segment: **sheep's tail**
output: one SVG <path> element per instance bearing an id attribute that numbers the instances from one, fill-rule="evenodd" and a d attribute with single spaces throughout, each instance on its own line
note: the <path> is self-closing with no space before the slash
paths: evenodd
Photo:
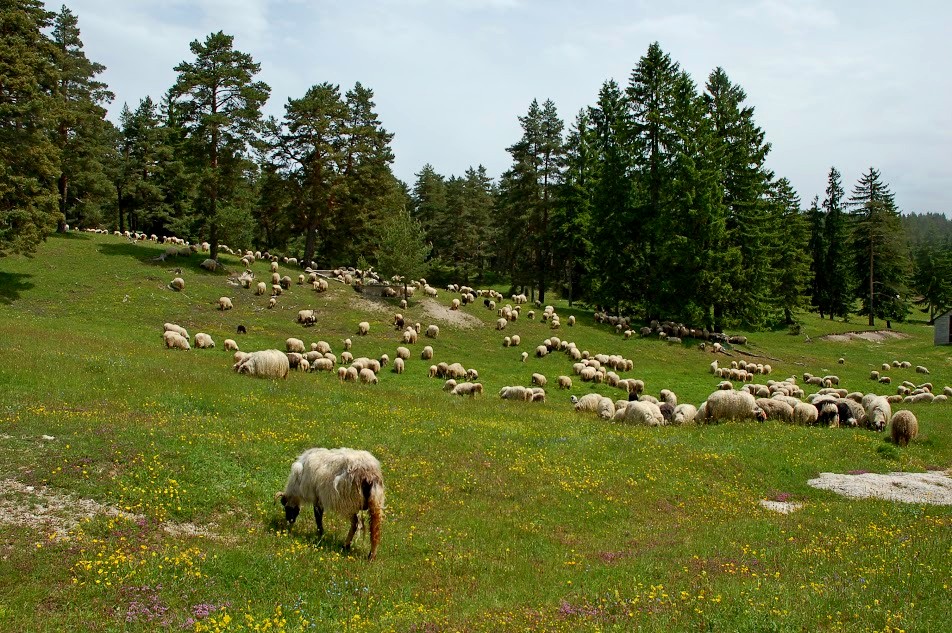
<path id="1" fill-rule="evenodd" d="M 385 498 L 384 488 L 382 480 L 378 477 L 366 478 L 361 480 L 361 491 L 363 495 L 365 508 L 368 510 L 370 525 L 370 531 L 371 549 L 368 559 L 372 560 L 375 558 L 381 535 L 381 528 Z"/>

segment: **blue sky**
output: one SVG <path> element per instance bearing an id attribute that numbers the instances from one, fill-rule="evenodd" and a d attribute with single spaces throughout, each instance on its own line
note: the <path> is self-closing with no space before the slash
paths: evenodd
<path id="1" fill-rule="evenodd" d="M 520 135 L 517 117 L 525 113 L 532 98 L 552 98 L 568 126 L 579 109 L 594 103 L 601 84 L 611 77 L 623 85 L 650 43 L 654 40 L 702 86 L 711 70 L 718 66 L 743 87 L 772 148 L 767 165 L 792 182 L 805 204 L 822 192 L 830 165 L 841 170 L 847 191 L 871 165 L 880 170 L 904 211 L 952 213 L 952 72 L 951 4 L 936 2 L 769 0 L 742 2 L 594 0 L 585 3 L 560 0 L 372 0 L 354 2 L 287 0 L 65 0 L 78 17 L 88 57 L 108 66 L 103 76 L 117 96 L 109 112 L 114 120 L 124 101 L 133 108 L 146 94 L 158 99 L 175 80 L 174 65 L 191 57 L 188 43 L 219 29 L 235 36 L 235 46 L 263 65 L 259 77 L 273 87 L 266 113 L 280 116 L 287 98 L 301 97 L 309 86 L 329 80 L 345 90 L 358 81 L 374 90 L 378 113 L 385 127 L 394 134 L 395 175 L 412 184 L 416 172 L 428 161 L 442 174 L 461 174 L 469 166 L 483 164 L 495 178 L 510 165 L 506 150 Z"/>

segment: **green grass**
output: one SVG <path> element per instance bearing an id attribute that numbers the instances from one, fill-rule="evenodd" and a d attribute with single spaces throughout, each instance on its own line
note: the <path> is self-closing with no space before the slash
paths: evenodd
<path id="1" fill-rule="evenodd" d="M 952 508 L 845 499 L 806 485 L 819 472 L 919 470 L 952 465 L 952 404 L 910 405 L 920 420 L 920 437 L 902 450 L 871 431 L 745 424 L 655 429 L 617 425 L 573 412 L 566 393 L 552 388 L 558 374 L 571 374 L 571 361 L 563 354 L 518 361 L 552 333 L 540 322 L 521 319 L 501 333 L 482 303 L 464 308 L 485 326 L 463 330 L 442 321 L 437 341 L 420 338 L 403 376 L 381 371 L 379 386 L 339 384 L 335 374 L 296 374 L 277 382 L 236 375 L 222 341 L 236 337 L 243 350 L 282 347 L 286 337 L 328 341 L 338 355 L 349 336 L 356 356 L 394 355 L 400 336 L 388 324 L 396 302 L 378 300 L 383 310 L 364 311 L 354 292 L 336 283 L 322 296 L 295 284 L 270 311 L 265 298 L 226 285 L 227 274 L 200 270 L 201 256 L 155 263 L 163 247 L 100 235 L 51 236 L 34 258 L 0 259 L 0 478 L 35 487 L 36 493 L 70 495 L 137 514 L 137 519 L 101 515 L 62 533 L 43 522 L 4 526 L 0 549 L 0 630 L 236 630 L 397 631 L 599 630 L 694 631 L 945 631 L 952 616 Z M 345 520 L 327 516 L 327 536 L 318 542 L 308 511 L 289 534 L 274 496 L 299 452 L 317 445 L 366 448 L 384 463 L 388 508 L 377 562 L 366 563 L 367 540 L 344 553 Z M 848 390 L 893 390 L 901 380 L 923 381 L 913 370 L 892 370 L 892 388 L 868 381 L 869 371 L 895 359 L 928 366 L 937 389 L 952 382 L 951 349 L 932 347 L 932 329 L 919 323 L 893 325 L 909 337 L 880 343 L 825 341 L 821 335 L 867 328 L 803 315 L 803 334 L 753 332 L 744 350 L 770 358 L 777 380 L 789 375 L 837 373 Z M 711 357 L 691 345 L 673 346 L 645 339 L 624 340 L 606 326 L 594 326 L 590 313 L 555 303 L 561 315 L 576 314 L 579 324 L 557 333 L 591 352 L 620 353 L 635 361 L 629 376 L 645 379 L 649 393 L 671 388 L 686 402 L 700 403 L 718 382 L 707 371 Z M 487 394 L 472 401 L 446 395 L 417 354 L 428 343 L 440 359 L 478 369 Z M 166 320 L 213 335 L 216 349 L 176 352 L 163 349 L 160 333 Z M 547 404 L 503 402 L 494 395 L 503 384 L 527 384 L 533 371 L 550 378 Z M 781 497 L 802 501 L 804 509 L 785 517 L 761 509 L 758 500 Z M 317 309 L 318 326 L 306 330 L 293 322 L 299 308 Z M 575 395 L 595 390 L 618 398 L 620 391 L 576 382 Z M 175 268 L 182 268 L 185 292 L 167 290 Z M 404 312 L 409 321 L 430 322 L 417 302 Z M 219 295 L 232 296 L 236 309 L 222 313 L 214 308 Z M 501 338 L 520 333 L 522 347 L 504 349 Z M 4 486 L 0 501 L 30 502 Z M 372 322 L 369 337 L 354 335 L 361 320 Z M 182 526 L 202 528 L 208 535 L 182 533 Z M 258 277 L 266 277 L 266 264 L 254 264 Z M 239 322 L 249 334 L 233 335 Z"/>

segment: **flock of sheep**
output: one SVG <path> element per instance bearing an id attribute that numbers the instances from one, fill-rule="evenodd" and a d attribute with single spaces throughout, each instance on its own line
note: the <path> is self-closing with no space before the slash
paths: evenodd
<path id="1" fill-rule="evenodd" d="M 892 411 L 892 405 L 901 402 L 942 402 L 952 395 L 950 386 L 934 396 L 932 384 L 904 381 L 894 396 L 843 390 L 838 376 L 803 374 L 802 383 L 820 390 L 807 396 L 795 376 L 757 384 L 756 377 L 772 374 L 771 365 L 736 360 L 721 368 L 717 359 L 709 364 L 710 373 L 723 380 L 701 404 L 679 403 L 674 390 L 662 389 L 657 397 L 645 393 L 645 381 L 618 375 L 633 370 L 634 362 L 617 354 L 594 354 L 556 336 L 549 336 L 533 349 L 536 359 L 560 352 L 569 357 L 576 380 L 618 388 L 626 396 L 617 400 L 595 393 L 570 398 L 575 410 L 620 423 L 654 426 L 774 420 L 790 424 L 864 428 L 882 432 L 889 425 L 894 443 L 903 447 L 918 435 L 918 420 L 909 410 Z M 322 515 L 325 508 L 351 518 L 351 529 L 345 544 L 348 548 L 357 529 L 359 511 L 370 511 L 371 559 L 377 554 L 383 505 L 383 482 L 379 462 L 365 451 L 316 449 L 308 450 L 294 463 L 286 488 L 278 496 L 292 525 L 302 504 L 313 504 L 319 534 L 323 532 Z M 286 378 L 291 370 L 337 372 L 340 381 L 377 384 L 379 372 L 390 363 L 394 374 L 403 374 L 412 353 L 406 345 L 416 344 L 420 333 L 431 339 L 439 338 L 439 326 L 407 322 L 401 313 L 393 314 L 393 325 L 403 345 L 397 346 L 392 364 L 387 353 L 377 358 L 353 357 L 351 338 L 345 339 L 339 356 L 325 340 L 306 345 L 302 338 L 287 338 L 284 348 L 242 352 L 233 338 L 224 340 L 224 350 L 234 352 L 234 372 L 265 378 Z M 501 331 L 522 317 L 535 321 L 537 310 L 522 308 L 529 301 L 524 294 L 511 295 L 511 303 L 497 306 L 505 297 L 493 290 L 478 290 L 453 284 L 446 291 L 460 296 L 451 300 L 449 310 L 458 310 L 482 297 L 485 308 L 496 312 L 495 330 Z M 382 285 L 381 296 L 400 297 L 402 310 L 418 288 L 426 297 L 437 297 L 439 291 L 421 279 L 404 284 L 400 278 L 382 282 L 374 272 L 339 268 L 326 275 L 363 292 L 375 285 Z M 655 335 L 674 344 L 686 337 L 702 338 L 699 349 L 717 354 L 726 353 L 725 346 L 746 344 L 746 338 L 690 329 L 680 324 L 654 322 L 639 331 L 641 336 Z M 428 367 L 428 376 L 444 380 L 443 390 L 454 395 L 475 397 L 485 392 L 477 371 L 457 363 L 441 362 Z M 528 385 L 503 386 L 498 393 L 501 399 L 545 403 L 548 379 L 543 373 L 533 372 Z M 246 252 L 241 261 L 248 268 L 258 259 L 271 259 L 270 309 L 293 282 L 290 277 L 279 275 L 277 258 L 265 254 Z M 190 350 L 188 331 L 172 322 L 164 324 L 164 344 L 171 349 Z M 627 319 L 596 312 L 595 322 L 608 324 L 627 339 L 635 333 Z M 249 268 L 232 283 L 262 295 L 269 293 L 268 283 L 256 282 Z M 559 331 L 563 322 L 553 307 L 537 304 L 539 323 Z M 328 291 L 327 278 L 308 268 L 297 280 L 299 285 L 309 284 L 316 292 Z M 870 374 L 870 378 L 882 384 L 891 384 L 887 371 L 912 368 L 912 363 L 895 361 Z M 295 321 L 306 328 L 317 324 L 314 310 L 300 310 Z M 216 346 L 210 335 L 200 332 L 194 338 L 195 348 L 206 349 Z M 554 382 L 557 389 L 570 390 L 575 386 L 571 375 L 559 375 Z M 502 338 L 503 347 L 519 347 L 523 341 L 517 333 Z M 221 311 L 233 309 L 232 299 L 222 296 L 216 306 Z M 361 321 L 354 334 L 365 337 L 370 331 L 370 322 Z M 420 353 L 421 360 L 431 361 L 435 349 L 427 344 Z M 169 284 L 173 290 L 183 290 L 186 282 L 178 276 Z M 531 356 L 526 350 L 518 357 L 524 364 Z M 564 321 L 570 328 L 576 324 L 574 315 Z M 929 374 L 925 367 L 917 366 L 915 372 Z M 286 265 L 297 265 L 293 258 L 285 258 Z"/>

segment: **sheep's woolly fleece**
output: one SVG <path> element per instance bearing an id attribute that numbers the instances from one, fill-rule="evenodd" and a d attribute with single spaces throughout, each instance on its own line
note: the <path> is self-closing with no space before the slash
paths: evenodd
<path id="1" fill-rule="evenodd" d="M 910 337 L 906 334 L 890 330 L 879 330 L 877 331 L 851 332 L 840 334 L 832 334 L 820 337 L 819 340 L 838 342 L 848 342 L 854 340 L 861 340 L 869 342 L 880 342 L 890 339 L 902 339 Z"/>
<path id="2" fill-rule="evenodd" d="M 819 477 L 808 481 L 811 487 L 832 491 L 850 498 L 873 498 L 911 503 L 938 505 L 952 505 L 952 479 L 946 472 L 932 471 L 923 473 L 906 473 L 900 472 L 884 474 L 866 473 L 851 475 L 847 474 L 821 473 Z"/>
<path id="3" fill-rule="evenodd" d="M 145 516 L 122 511 L 115 507 L 101 504 L 94 500 L 74 497 L 54 492 L 45 487 L 37 487 L 26 485 L 13 479 L 0 480 L 0 525 L 13 525 L 45 530 L 50 537 L 62 541 L 70 540 L 70 532 L 84 520 L 100 515 L 124 518 L 131 521 L 144 521 Z M 215 534 L 205 528 L 189 523 L 177 523 L 167 522 L 162 524 L 162 530 L 172 536 L 194 536 L 216 538 Z"/>

